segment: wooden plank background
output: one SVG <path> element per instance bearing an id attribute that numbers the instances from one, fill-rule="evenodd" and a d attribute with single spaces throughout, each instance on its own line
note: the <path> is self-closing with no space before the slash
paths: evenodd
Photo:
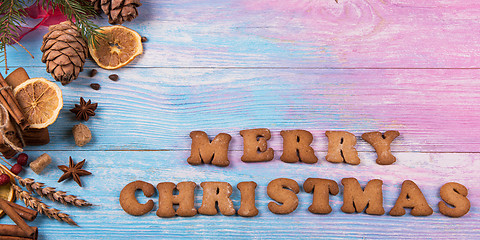
<path id="1" fill-rule="evenodd" d="M 55 124 L 50 127 L 52 142 L 44 147 L 27 147 L 26 151 L 32 159 L 47 151 L 55 161 L 39 176 L 29 169 L 22 174 L 88 199 L 97 205 L 90 208 L 68 207 L 44 200 L 49 204 L 71 214 L 81 227 L 74 227 L 41 217 L 31 223 L 40 228 L 40 239 L 140 239 L 146 237 L 155 239 L 174 238 L 260 238 L 383 239 L 390 238 L 413 239 L 480 239 L 480 189 L 479 185 L 480 129 L 480 44 L 478 33 L 480 26 L 480 2 L 471 0 L 428 1 L 398 0 L 302 0 L 143 0 L 138 19 L 125 24 L 150 40 L 144 44 L 144 54 L 126 67 L 113 71 L 100 70 L 91 60 L 87 61 L 85 70 L 75 82 L 63 87 L 64 108 Z M 302 190 L 299 195 L 300 205 L 294 213 L 287 215 L 273 215 L 266 206 L 270 200 L 266 193 L 266 186 L 272 180 L 280 177 L 292 178 L 301 185 L 309 177 L 329 178 L 338 182 L 345 177 L 356 177 L 363 184 L 374 178 L 384 179 L 384 205 L 387 213 L 393 205 L 402 182 L 408 179 L 415 181 L 424 193 L 435 214 L 429 217 L 347 214 L 341 212 L 342 193 L 331 198 L 333 213 L 325 216 L 311 214 L 308 210 L 312 196 Z M 253 218 L 199 215 L 191 218 L 160 219 L 153 212 L 140 217 L 129 216 L 121 208 L 118 201 L 120 190 L 134 179 L 152 183 L 190 181 L 227 181 L 233 186 L 242 181 L 255 181 L 258 185 L 256 199 L 260 215 Z M 212 136 L 224 131 L 232 136 L 229 167 L 191 166 L 186 163 L 191 143 L 189 132 L 202 129 Z M 314 135 L 313 147 L 319 160 L 317 164 L 287 164 L 280 161 L 282 141 L 279 131 L 287 129 L 306 129 Z M 239 130 L 266 126 L 273 132 L 269 145 L 275 149 L 275 160 L 266 163 L 248 164 L 240 161 L 243 146 Z M 332 164 L 325 161 L 327 142 L 324 134 L 325 130 L 343 130 L 353 132 L 358 138 L 360 165 Z M 52 79 L 41 62 L 41 39 L 48 29 L 42 28 L 24 37 L 22 42 L 36 57 L 31 60 L 26 52 L 9 48 L 7 52 L 11 70 L 22 65 L 31 76 Z M 466 216 L 456 219 L 445 217 L 438 212 L 439 190 L 443 183 L 455 181 L 467 186 L 472 207 Z M 97 115 L 87 122 L 93 133 L 94 140 L 83 148 L 75 146 L 70 130 L 77 122 L 69 111 L 81 96 L 99 103 Z M 389 166 L 376 165 L 373 148 L 358 137 L 365 131 L 397 129 L 402 135 L 391 146 L 399 161 Z M 87 159 L 86 169 L 94 174 L 83 178 L 85 185 L 82 189 L 72 182 L 56 183 L 61 173 L 55 166 L 66 163 L 69 155 L 76 161 Z M 237 189 L 231 197 L 238 209 L 240 196 Z M 93 82 L 100 83 L 102 88 L 95 92 L 88 85 Z M 108 76 L 113 73 L 120 75 L 119 82 L 109 81 Z M 90 78 L 87 71 L 94 68 L 100 71 L 96 77 Z M 196 206 L 201 204 L 201 188 L 196 193 Z M 106 18 L 96 20 L 101 25 L 108 25 Z M 8 218 L 2 218 L 0 223 L 12 223 Z"/>

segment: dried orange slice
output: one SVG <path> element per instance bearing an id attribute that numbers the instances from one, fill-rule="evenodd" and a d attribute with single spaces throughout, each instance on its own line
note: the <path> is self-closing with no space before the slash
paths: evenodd
<path id="1" fill-rule="evenodd" d="M 97 38 L 97 44 L 89 45 L 89 52 L 95 62 L 101 67 L 105 69 L 117 69 L 126 65 L 132 61 L 137 56 L 143 53 L 143 48 L 140 35 L 135 31 L 119 25 L 117 26 L 109 26 L 100 28 L 99 32 L 105 35 Z"/>
<path id="2" fill-rule="evenodd" d="M 10 182 L 4 185 L 0 186 L 0 198 L 1 198 L 8 201 L 13 202 L 15 197 L 14 190 L 12 186 L 12 182 L 14 182 L 14 178 L 6 171 L 3 168 L 3 164 L 1 168 L 0 166 L 0 174 L 5 173 L 7 173 L 10 177 Z M 4 211 L 0 209 L 0 217 L 4 215 Z"/>
<path id="3" fill-rule="evenodd" d="M 44 128 L 54 123 L 57 118 L 59 113 L 63 106 L 63 99 L 61 90 L 56 84 L 44 78 L 32 78 L 15 87 L 14 94 L 24 112 L 28 122 L 31 128 Z"/>

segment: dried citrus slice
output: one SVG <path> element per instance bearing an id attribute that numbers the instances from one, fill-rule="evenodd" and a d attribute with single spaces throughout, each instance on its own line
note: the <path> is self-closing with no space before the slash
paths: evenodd
<path id="1" fill-rule="evenodd" d="M 62 93 L 59 87 L 54 83 L 44 78 L 32 78 L 15 87 L 14 94 L 22 109 L 23 109 L 28 122 L 31 128 L 44 128 L 54 123 L 57 118 L 59 113 L 63 106 L 63 102 Z"/>
<path id="2" fill-rule="evenodd" d="M 15 196 L 13 186 L 12 188 L 12 183 L 14 180 L 15 179 L 2 168 L 0 166 L 0 174 L 5 173 L 6 173 L 10 176 L 11 182 L 8 183 L 4 185 L 0 186 L 0 198 L 1 198 L 8 201 L 13 202 Z M 4 211 L 0 209 L 0 217 L 4 215 Z"/>
<path id="3" fill-rule="evenodd" d="M 89 48 L 90 54 L 96 63 L 101 67 L 105 69 L 117 69 L 126 65 L 132 61 L 137 56 L 143 53 L 143 48 L 140 35 L 136 32 L 128 28 L 118 25 L 120 26 L 109 26 L 100 28 L 99 32 L 105 35 L 97 38 L 97 44 L 90 45 Z"/>

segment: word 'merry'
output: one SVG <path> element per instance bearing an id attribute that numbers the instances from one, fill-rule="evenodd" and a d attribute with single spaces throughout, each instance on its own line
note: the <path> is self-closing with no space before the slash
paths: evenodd
<path id="1" fill-rule="evenodd" d="M 219 133 L 211 142 L 206 133 L 202 131 L 194 131 L 189 134 L 192 140 L 191 151 L 191 155 L 187 160 L 189 164 L 195 165 L 199 165 L 203 163 L 219 166 L 229 166 L 228 153 L 229 143 L 232 137 L 225 133 Z M 313 142 L 313 137 L 311 133 L 305 130 L 287 130 L 280 133 L 283 139 L 283 153 L 280 159 L 284 162 L 289 163 L 302 162 L 311 164 L 316 163 L 318 160 L 314 153 L 314 149 L 309 145 Z M 344 131 L 325 131 L 328 138 L 328 151 L 326 156 L 326 160 L 333 163 L 341 163 L 343 162 L 354 165 L 358 165 L 360 161 L 358 154 L 355 148 L 356 142 L 356 138 L 354 134 Z M 240 160 L 247 162 L 260 162 L 273 160 L 274 152 L 272 148 L 268 148 L 267 142 L 272 136 L 268 128 L 257 129 L 243 130 L 239 133 L 243 137 L 244 149 L 244 153 Z M 386 131 L 385 133 L 377 132 L 370 132 L 362 134 L 362 139 L 372 145 L 376 151 L 378 157 L 376 162 L 381 165 L 389 165 L 395 162 L 396 158 L 391 154 L 390 145 L 393 140 L 400 135 L 398 131 Z"/>

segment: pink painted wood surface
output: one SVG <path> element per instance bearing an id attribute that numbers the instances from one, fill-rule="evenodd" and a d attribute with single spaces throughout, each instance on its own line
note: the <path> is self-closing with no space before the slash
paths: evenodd
<path id="1" fill-rule="evenodd" d="M 97 150 L 185 150 L 190 148 L 189 132 L 195 130 L 202 130 L 213 136 L 221 132 L 230 134 L 234 137 L 230 150 L 242 150 L 242 139 L 238 132 L 244 129 L 263 127 L 272 130 L 273 137 L 269 144 L 278 151 L 282 148 L 281 130 L 300 129 L 310 130 L 315 137 L 314 150 L 325 151 L 327 147 L 325 133 L 328 129 L 350 131 L 358 137 L 358 150 L 363 151 L 373 151 L 372 147 L 359 138 L 361 134 L 370 131 L 398 130 L 402 135 L 392 144 L 393 151 L 450 152 L 480 152 L 480 85 L 476 79 L 480 74 L 479 69 L 257 69 L 184 69 L 158 68 L 148 69 L 126 68 L 115 71 L 121 78 L 117 83 L 107 79 L 112 72 L 101 69 L 95 78 L 88 77 L 88 71 L 81 74 L 78 80 L 63 88 L 65 107 L 61 112 L 58 120 L 50 129 L 52 135 L 61 138 L 44 147 L 35 149 L 68 150 L 75 149 L 75 143 L 69 134 L 74 116 L 68 111 L 82 96 L 99 103 L 98 115 L 86 124 L 94 130 L 95 144 L 87 145 L 82 149 Z M 39 68 L 26 68 L 31 75 L 48 77 L 44 70 Z M 101 91 L 93 91 L 88 85 L 93 82 L 102 84 Z M 145 73 L 140 79 L 139 72 Z"/>
<path id="2" fill-rule="evenodd" d="M 161 0 L 142 0 L 141 15 L 133 22 L 123 24 L 150 38 L 145 47 L 145 54 L 128 67 L 236 67 L 357 68 L 480 68 L 480 43 L 477 32 L 480 27 L 480 2 L 473 0 L 432 1 L 396 0 L 341 0 L 337 3 L 333 0 Z M 30 59 L 26 52 L 9 49 L 10 62 L 11 66 L 45 66 L 41 62 L 41 38 L 46 32 L 46 27 L 24 38 L 21 42 L 36 56 L 35 60 Z M 101 25 L 109 25 L 103 18 L 97 22 Z M 96 66 L 89 61 L 87 66 Z"/>
<path id="3" fill-rule="evenodd" d="M 40 227 L 44 239 L 75 239 L 210 238 L 329 238 L 476 239 L 480 237 L 479 214 L 480 102 L 480 42 L 477 35 L 480 28 L 480 5 L 479 1 L 346 0 L 284 0 L 143 0 L 139 18 L 125 25 L 148 37 L 144 54 L 127 67 L 115 71 L 120 77 L 119 83 L 107 80 L 112 71 L 101 70 L 95 78 L 87 77 L 87 70 L 73 83 L 63 88 L 65 106 L 57 122 L 51 126 L 52 141 L 48 146 L 26 149 L 33 158 L 47 151 L 55 161 L 40 177 L 27 170 L 25 175 L 85 198 L 99 205 L 87 210 L 46 202 L 71 214 L 82 227 L 76 228 L 40 217 L 33 223 Z M 384 203 L 387 211 L 392 207 L 403 180 L 410 179 L 418 184 L 435 213 L 431 217 L 419 218 L 408 215 L 400 218 L 341 213 L 342 192 L 330 200 L 335 212 L 326 216 L 313 215 L 307 211 L 312 196 L 302 191 L 299 195 L 301 205 L 290 215 L 280 216 L 270 213 L 266 206 L 271 201 L 266 194 L 267 182 L 279 177 L 289 177 L 301 183 L 308 177 L 328 178 L 340 182 L 343 177 L 357 177 L 362 184 L 375 177 L 384 180 Z M 261 214 L 255 218 L 216 216 L 198 216 L 191 218 L 159 219 L 153 212 L 143 217 L 128 216 L 120 207 L 118 200 L 120 190 L 130 181 L 143 180 L 155 184 L 162 181 L 225 181 L 234 185 L 241 181 L 253 180 L 258 183 L 257 202 Z M 376 165 L 373 147 L 358 139 L 360 166 L 325 162 L 326 130 L 345 130 L 360 136 L 364 131 L 397 129 L 403 135 L 392 144 L 397 163 L 387 166 Z M 229 155 L 232 161 L 230 167 L 192 166 L 186 163 L 190 141 L 188 134 L 194 130 L 204 130 L 211 136 L 225 131 L 234 137 Z M 307 129 L 315 135 L 313 146 L 320 161 L 316 164 L 287 164 L 279 161 L 283 142 L 278 132 L 285 129 Z M 268 144 L 276 150 L 273 162 L 250 164 L 241 162 L 242 140 L 237 131 L 264 126 L 272 130 L 273 138 Z M 438 214 L 439 187 L 449 181 L 459 182 L 468 188 L 472 209 L 465 217 L 455 219 Z M 98 115 L 86 124 L 93 130 L 94 140 L 83 148 L 75 147 L 70 128 L 77 123 L 69 110 L 81 95 L 99 103 Z M 26 37 L 22 42 L 37 57 L 32 61 L 25 52 L 9 49 L 11 66 L 26 66 L 31 76 L 51 78 L 46 72 L 39 49 L 45 28 Z M 87 159 L 86 167 L 95 174 L 85 179 L 85 187 L 81 189 L 73 184 L 56 182 L 59 176 L 57 165 L 64 164 L 68 156 Z M 103 84 L 100 92 L 89 89 L 91 81 Z M 236 191 L 232 197 L 237 207 L 240 195 Z M 98 68 L 91 60 L 85 69 Z M 106 19 L 98 19 L 99 25 L 108 25 Z M 197 208 L 201 200 L 200 190 L 196 199 Z"/>

